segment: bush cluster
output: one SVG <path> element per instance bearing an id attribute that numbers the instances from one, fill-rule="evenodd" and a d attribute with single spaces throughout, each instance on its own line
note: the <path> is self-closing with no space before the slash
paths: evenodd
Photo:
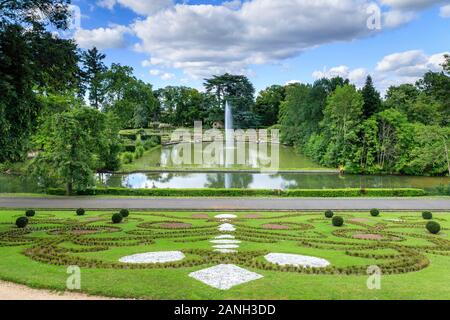
<path id="1" fill-rule="evenodd" d="M 121 214 L 123 218 L 125 218 L 129 216 L 129 210 L 127 209 L 122 209 L 120 210 L 120 214 Z"/>
<path id="2" fill-rule="evenodd" d="M 430 233 L 434 234 L 438 234 L 440 232 L 441 228 L 440 224 L 434 221 L 431 221 L 426 224 L 426 228 Z"/>
<path id="3" fill-rule="evenodd" d="M 27 217 L 34 217 L 36 213 L 35 210 L 27 210 L 25 214 Z"/>
<path id="4" fill-rule="evenodd" d="M 25 228 L 28 224 L 29 221 L 27 217 L 19 217 L 16 221 L 16 226 L 19 228 Z"/>
<path id="5" fill-rule="evenodd" d="M 427 220 L 431 220 L 433 218 L 433 214 L 432 213 L 428 211 L 424 211 L 422 214 L 423 219 Z"/>
<path id="6" fill-rule="evenodd" d="M 334 212 L 330 210 L 326 210 L 328 211 L 325 211 L 325 217 L 328 218 L 332 218 L 334 216 Z"/>
<path id="7" fill-rule="evenodd" d="M 344 223 L 344 219 L 342 217 L 338 216 L 334 216 L 332 219 L 332 222 L 333 226 L 339 227 L 343 225 Z"/>
<path id="8" fill-rule="evenodd" d="M 121 213 L 116 213 L 112 215 L 112 222 L 115 224 L 121 223 L 123 219 L 123 217 Z"/>
<path id="9" fill-rule="evenodd" d="M 376 217 L 380 215 L 380 211 L 378 209 L 374 208 L 375 209 L 371 209 L 370 212 L 371 216 Z"/>
<path id="10" fill-rule="evenodd" d="M 76 210 L 76 214 L 79 216 L 81 216 L 85 215 L 85 210 L 82 208 L 80 208 Z"/>

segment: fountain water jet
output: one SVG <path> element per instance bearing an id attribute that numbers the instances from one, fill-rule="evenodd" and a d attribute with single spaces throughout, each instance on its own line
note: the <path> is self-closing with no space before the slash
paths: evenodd
<path id="1" fill-rule="evenodd" d="M 225 106 L 225 167 L 229 167 L 232 163 L 234 159 L 234 143 L 233 120 L 232 107 L 227 100 Z M 231 177 L 230 173 L 225 173 L 225 188 L 231 188 Z"/>

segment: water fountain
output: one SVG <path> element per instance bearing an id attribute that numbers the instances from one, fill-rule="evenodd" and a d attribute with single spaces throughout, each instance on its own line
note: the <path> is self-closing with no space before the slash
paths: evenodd
<path id="1" fill-rule="evenodd" d="M 234 159 L 234 143 L 233 120 L 232 107 L 227 100 L 225 106 L 225 167 L 228 168 L 232 163 Z M 227 189 L 231 188 L 231 173 L 225 173 L 225 188 Z"/>

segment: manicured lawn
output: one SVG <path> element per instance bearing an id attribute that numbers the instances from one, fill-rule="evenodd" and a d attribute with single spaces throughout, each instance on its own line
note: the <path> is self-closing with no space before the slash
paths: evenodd
<path id="1" fill-rule="evenodd" d="M 65 290 L 67 277 L 66 268 L 70 265 L 80 265 L 82 291 L 92 294 L 120 297 L 159 299 L 450 299 L 450 213 L 435 213 L 434 218 L 443 228 L 439 235 L 431 235 L 424 229 L 425 222 L 419 212 L 404 213 L 383 213 L 377 218 L 372 217 L 366 212 L 337 214 L 344 217 L 345 223 L 342 228 L 332 227 L 330 219 L 325 219 L 322 213 L 260 213 L 236 212 L 237 218 L 227 221 L 236 227 L 236 232 L 218 232 L 218 226 L 226 222 L 215 219 L 217 212 L 194 213 L 186 212 L 133 212 L 120 224 L 114 225 L 110 222 L 113 211 L 88 211 L 85 216 L 78 217 L 73 211 L 38 211 L 25 230 L 16 229 L 14 223 L 23 211 L 0 211 L 0 278 L 40 288 Z M 236 286 L 226 291 L 213 288 L 188 276 L 191 272 L 222 264 L 234 264 L 263 276 L 263 278 Z M 330 262 L 330 266 L 325 268 L 281 267 L 264 260 L 266 253 L 289 253 L 323 258 Z M 181 250 L 185 255 L 184 260 L 162 264 L 131 265 L 118 262 L 121 257 L 139 253 Z M 229 254 L 214 252 L 210 240 L 221 234 L 230 234 L 240 241 L 237 253 Z M 381 290 L 368 290 L 366 283 L 367 279 L 366 268 L 376 264 L 382 269 Z M 381 241 L 356 239 L 357 234 L 378 235 Z M 387 219 L 402 219 L 393 221 Z"/>

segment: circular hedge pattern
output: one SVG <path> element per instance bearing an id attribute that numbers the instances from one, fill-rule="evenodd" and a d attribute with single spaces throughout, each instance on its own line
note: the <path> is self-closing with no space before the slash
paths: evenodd
<path id="1" fill-rule="evenodd" d="M 174 242 L 173 248 L 178 250 L 177 243 L 197 243 L 203 248 L 205 243 L 221 233 L 217 230 L 219 223 L 213 219 L 199 220 L 187 214 L 185 216 L 160 213 L 133 213 L 133 217 L 127 220 L 126 227 L 111 225 L 111 213 L 88 217 L 60 218 L 56 215 L 45 213 L 28 221 L 27 217 L 19 217 L 17 220 L 30 222 L 20 229 L 9 223 L 7 228 L 0 232 L 0 247 L 23 246 L 23 254 L 35 261 L 59 266 L 76 265 L 86 268 L 131 269 L 191 268 L 195 266 L 208 266 L 212 264 L 232 264 L 255 269 L 306 274 L 345 275 L 366 275 L 366 271 L 375 259 L 384 274 L 397 274 L 418 271 L 425 268 L 430 264 L 427 254 L 450 256 L 450 241 L 441 236 L 428 233 L 425 228 L 435 231 L 437 222 L 431 220 L 427 225 L 419 214 L 402 222 L 386 221 L 379 221 L 375 224 L 356 220 L 353 215 L 347 214 L 333 217 L 333 221 L 343 221 L 345 216 L 346 225 L 339 228 L 333 228 L 328 219 L 321 213 L 290 213 L 274 215 L 262 215 L 253 219 L 239 218 L 245 215 L 239 215 L 235 222 L 236 230 L 233 234 L 236 240 L 251 243 L 264 243 L 267 250 L 249 250 L 241 249 L 235 254 L 221 254 L 209 249 L 182 249 L 187 258 L 180 261 L 165 263 L 129 265 L 107 259 L 100 253 L 122 247 L 145 246 L 147 251 L 157 251 L 159 239 Z M 361 261 L 352 265 L 339 265 L 330 258 L 331 265 L 318 269 L 275 265 L 266 261 L 262 258 L 270 252 L 276 252 L 276 243 L 290 241 L 297 247 L 300 253 L 303 248 L 339 252 L 354 259 L 368 259 L 367 263 Z M 192 224 L 191 228 L 167 229 L 160 226 L 170 223 Z M 276 224 L 290 226 L 289 230 L 263 229 L 262 224 Z M 113 214 L 123 220 L 122 213 Z"/>

